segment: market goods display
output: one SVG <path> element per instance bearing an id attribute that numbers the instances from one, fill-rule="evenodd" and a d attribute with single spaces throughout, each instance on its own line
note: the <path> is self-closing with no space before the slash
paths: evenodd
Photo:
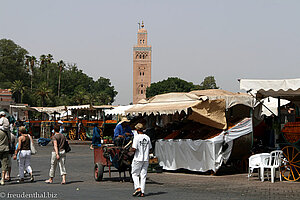
<path id="1" fill-rule="evenodd" d="M 189 139 L 196 140 L 201 139 L 203 140 L 212 138 L 218 135 L 222 132 L 222 130 L 207 126 L 190 120 L 184 120 L 186 121 L 179 122 L 175 122 L 167 124 L 164 128 L 156 132 L 156 139 Z"/>

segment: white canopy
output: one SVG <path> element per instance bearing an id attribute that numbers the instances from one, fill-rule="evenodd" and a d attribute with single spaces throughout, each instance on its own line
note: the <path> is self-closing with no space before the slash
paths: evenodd
<path id="1" fill-rule="evenodd" d="M 253 90 L 254 90 L 258 93 L 255 95 L 259 98 L 264 98 L 269 96 L 277 98 L 278 97 L 294 102 L 294 103 L 299 105 L 300 103 L 300 79 L 293 79 L 271 80 L 261 80 L 245 79 L 241 79 L 240 82 L 240 89 L 248 91 Z"/>
<path id="2" fill-rule="evenodd" d="M 93 109 L 93 107 L 92 106 L 88 104 L 89 105 L 85 105 L 71 106 L 66 106 L 67 108 L 67 110 L 73 110 L 88 109 Z"/>
<path id="3" fill-rule="evenodd" d="M 199 171 L 204 172 L 209 170 L 213 170 L 215 172 L 221 167 L 222 163 L 227 161 L 231 154 L 233 145 L 233 141 L 238 138 L 249 134 L 253 131 L 252 126 L 252 119 L 246 118 L 227 131 L 224 131 L 220 134 L 212 139 L 202 140 L 181 139 L 175 140 L 172 139 L 166 140 L 161 139 L 156 141 L 155 146 L 155 153 L 159 160 L 160 166 L 167 170 L 174 170 L 182 168 L 187 169 L 194 171 Z M 224 142 L 228 144 L 228 148 L 224 150 L 222 146 Z"/>
<path id="4" fill-rule="evenodd" d="M 27 105 L 10 105 L 10 108 L 18 109 L 26 111 L 31 110 L 35 110 L 33 109 Z"/>
<path id="5" fill-rule="evenodd" d="M 123 115 L 123 116 L 125 115 L 125 111 L 131 108 L 132 107 L 134 106 L 132 105 L 127 105 L 125 106 L 119 106 L 112 108 L 114 109 L 108 110 L 104 110 L 105 115 Z"/>
<path id="6" fill-rule="evenodd" d="M 60 113 L 61 112 L 66 111 L 66 107 L 64 106 L 60 106 L 56 107 L 30 107 L 33 109 L 39 112 L 42 112 L 50 114 L 56 112 Z"/>
<path id="7" fill-rule="evenodd" d="M 272 80 L 261 80 L 245 79 L 241 79 L 240 82 L 240 89 L 243 90 L 249 91 L 250 90 L 255 90 L 259 93 L 264 96 L 281 97 L 287 97 L 300 96 L 300 79 L 292 79 Z"/>
<path id="8" fill-rule="evenodd" d="M 115 107 L 116 106 L 108 105 L 103 105 L 97 106 L 93 105 L 93 108 L 96 109 L 104 109 L 102 110 L 107 109 L 111 109 Z"/>

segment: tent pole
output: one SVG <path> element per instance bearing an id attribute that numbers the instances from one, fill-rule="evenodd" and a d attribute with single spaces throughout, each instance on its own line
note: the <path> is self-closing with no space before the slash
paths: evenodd
<path id="1" fill-rule="evenodd" d="M 252 121 L 252 126 L 251 139 L 251 150 L 253 147 L 254 135 L 253 131 L 254 133 L 253 122 L 253 109 L 255 108 L 251 109 L 250 110 L 250 117 Z"/>
<path id="2" fill-rule="evenodd" d="M 281 107 L 280 102 L 280 97 L 278 97 L 278 117 L 279 129 L 280 127 L 281 122 L 281 118 L 280 105 Z"/>
<path id="3" fill-rule="evenodd" d="M 261 104 L 263 105 L 261 106 L 263 106 L 270 112 L 276 116 L 276 114 L 271 111 L 273 110 L 271 110 L 260 100 L 256 97 L 250 92 L 246 92 L 249 94 Z"/>

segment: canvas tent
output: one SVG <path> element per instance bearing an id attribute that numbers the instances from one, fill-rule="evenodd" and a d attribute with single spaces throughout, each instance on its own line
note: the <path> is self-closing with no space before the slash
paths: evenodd
<path id="1" fill-rule="evenodd" d="M 136 104 L 125 112 L 132 115 L 141 115 L 145 116 L 154 115 L 172 115 L 178 113 L 184 113 L 188 115 L 188 119 L 204 124 L 208 126 L 223 130 L 219 135 L 213 138 L 205 140 L 177 139 L 179 140 L 170 139 L 166 140 L 162 139 L 156 141 L 155 146 L 155 153 L 159 160 L 160 165 L 165 169 L 172 170 L 183 168 L 195 171 L 205 171 L 210 170 L 217 171 L 224 161 L 227 161 L 231 153 L 233 144 L 233 140 L 248 134 L 252 132 L 252 119 L 248 118 L 244 120 L 231 129 L 227 130 L 226 110 L 236 105 L 241 104 L 251 108 L 254 106 L 254 98 L 247 94 L 239 94 L 217 89 L 207 90 L 195 91 L 188 93 L 171 93 L 154 96 L 142 104 Z M 228 148 L 224 151 L 223 147 L 224 142 L 228 144 Z"/>
<path id="2" fill-rule="evenodd" d="M 233 93 L 226 91 L 218 89 L 212 89 L 210 90 L 205 90 L 193 91 L 189 93 L 169 93 L 165 94 L 157 95 L 151 98 L 143 104 L 135 104 L 131 109 L 126 110 L 126 114 L 137 115 L 139 114 L 144 115 L 166 115 L 184 112 L 186 114 L 188 114 L 188 109 L 192 110 L 192 114 L 190 115 L 190 119 L 206 125 L 220 129 L 226 129 L 227 127 L 226 117 L 225 114 L 226 110 L 238 104 L 242 104 L 249 107 L 253 107 L 254 103 L 253 98 L 247 94 L 243 94 Z"/>

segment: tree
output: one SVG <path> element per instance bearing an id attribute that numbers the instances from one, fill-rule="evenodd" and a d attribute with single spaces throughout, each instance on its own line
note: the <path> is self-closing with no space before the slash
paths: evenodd
<path id="1" fill-rule="evenodd" d="M 58 88 L 58 98 L 60 95 L 60 87 L 61 77 L 61 73 L 65 66 L 65 64 L 63 60 L 60 60 L 57 64 L 59 69 L 59 73 Z"/>
<path id="2" fill-rule="evenodd" d="M 13 97 L 15 98 L 17 102 L 27 103 L 31 106 L 44 106 L 73 105 L 86 103 L 97 104 L 112 104 L 117 94 L 109 79 L 100 77 L 95 82 L 92 77 L 91 77 L 86 74 L 74 64 L 68 64 L 66 67 L 62 60 L 57 63 L 53 63 L 53 56 L 50 54 L 44 54 L 39 57 L 39 62 L 37 62 L 35 57 L 30 55 L 26 50 L 17 45 L 12 40 L 0 39 L 0 87 L 5 89 L 10 88 L 14 89 Z M 20 81 L 22 79 L 23 89 L 20 90 Z M 26 88 L 31 88 L 30 90 L 24 89 Z M 80 89 L 74 89 L 75 87 Z"/>
<path id="3" fill-rule="evenodd" d="M 44 72 L 44 71 L 46 67 L 46 55 L 42 54 L 40 57 L 40 67 L 42 72 Z"/>
<path id="4" fill-rule="evenodd" d="M 95 82 L 92 84 L 92 88 L 91 92 L 93 93 L 97 93 L 98 99 L 100 104 L 111 104 L 113 103 L 115 98 L 118 93 L 119 92 L 115 91 L 114 86 L 111 86 L 111 83 L 109 79 L 101 77 L 99 77 L 99 79 Z"/>
<path id="5" fill-rule="evenodd" d="M 147 98 L 160 94 L 168 93 L 173 92 L 189 92 L 194 88 L 194 84 L 192 82 L 188 82 L 179 78 L 175 77 L 172 77 L 162 81 L 156 83 L 152 83 L 146 90 L 146 96 Z"/>
<path id="6" fill-rule="evenodd" d="M 16 97 L 16 102 L 18 103 L 22 103 L 24 92 L 26 88 L 25 87 L 23 84 L 24 83 L 20 80 L 17 80 L 13 82 L 12 86 L 11 90 L 12 89 L 13 94 L 15 94 L 17 98 Z"/>
<path id="7" fill-rule="evenodd" d="M 35 64 L 37 60 L 35 56 L 30 56 L 26 55 L 25 58 L 26 58 L 25 63 L 26 67 L 27 65 L 27 70 L 30 74 L 30 86 L 32 92 L 33 73 Z"/>
<path id="8" fill-rule="evenodd" d="M 52 91 L 47 87 L 46 83 L 42 83 L 40 87 L 36 90 L 36 94 L 41 98 L 41 104 L 43 108 L 45 105 L 46 98 L 50 99 L 49 98 L 49 96 Z"/>
<path id="9" fill-rule="evenodd" d="M 50 70 L 48 66 L 50 63 L 51 65 L 52 59 L 53 61 L 53 56 L 50 54 L 48 54 L 46 58 L 47 73 L 47 86 L 49 86 L 49 74 Z"/>
<path id="10" fill-rule="evenodd" d="M 74 101 L 76 102 L 73 102 L 77 105 L 81 105 L 85 103 L 87 91 L 83 88 L 83 87 L 79 86 L 75 88 L 75 93 L 73 97 Z"/>
<path id="11" fill-rule="evenodd" d="M 200 84 L 200 88 L 203 90 L 208 89 L 219 89 L 219 88 L 216 84 L 216 82 L 214 76 L 207 76 L 209 77 L 205 77 L 204 81 Z"/>
<path id="12" fill-rule="evenodd" d="M 27 87 L 27 83 L 29 83 L 29 77 L 24 65 L 25 55 L 28 54 L 27 50 L 14 43 L 12 40 L 2 39 L 0 41 L 0 88 L 6 89 L 12 87 L 12 83 L 16 80 L 21 80 L 25 81 L 23 82 Z"/>

